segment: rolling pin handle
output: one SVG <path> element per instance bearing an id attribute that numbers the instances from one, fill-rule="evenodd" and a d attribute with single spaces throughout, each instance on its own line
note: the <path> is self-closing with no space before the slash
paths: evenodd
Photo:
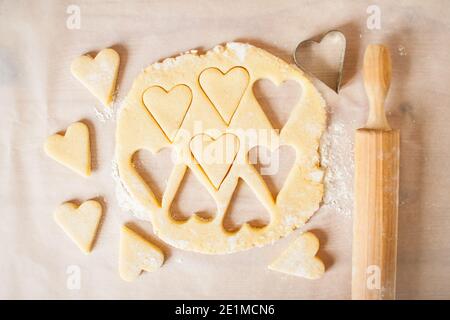
<path id="1" fill-rule="evenodd" d="M 365 128 L 385 130 L 391 130 L 386 118 L 384 104 L 390 86 L 392 70 L 390 54 L 388 48 L 379 44 L 372 44 L 367 47 L 364 57 L 364 80 L 366 92 L 368 97 L 370 106 L 368 119 Z"/>

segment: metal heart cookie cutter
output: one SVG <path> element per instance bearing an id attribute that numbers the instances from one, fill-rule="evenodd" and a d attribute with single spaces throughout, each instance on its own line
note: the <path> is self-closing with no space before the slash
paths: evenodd
<path id="1" fill-rule="evenodd" d="M 293 57 L 296 65 L 305 72 L 318 78 L 318 79 L 339 94 L 342 80 L 345 54 L 346 48 L 346 39 L 343 33 L 337 30 L 331 30 L 323 35 L 318 41 L 310 39 L 300 42 L 294 50 Z"/>

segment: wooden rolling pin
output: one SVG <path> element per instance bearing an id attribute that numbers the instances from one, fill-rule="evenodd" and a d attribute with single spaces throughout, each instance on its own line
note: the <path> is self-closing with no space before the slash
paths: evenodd
<path id="1" fill-rule="evenodd" d="M 391 129 L 387 121 L 384 108 L 384 102 L 391 82 L 391 61 L 388 49 L 381 45 L 369 45 L 366 50 L 364 58 L 364 82 L 370 106 L 369 116 L 365 127 L 357 130 L 355 138 L 355 209 L 353 219 L 352 291 L 352 299 L 376 300 L 383 299 L 395 299 L 397 243 L 399 168 L 399 131 Z"/>

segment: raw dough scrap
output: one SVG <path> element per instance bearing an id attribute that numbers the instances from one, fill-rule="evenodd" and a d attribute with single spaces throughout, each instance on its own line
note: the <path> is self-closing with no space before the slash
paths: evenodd
<path id="1" fill-rule="evenodd" d="M 316 255 L 319 249 L 319 240 L 312 232 L 306 232 L 301 235 L 292 243 L 288 247 L 285 251 L 268 266 L 269 269 L 280 272 L 309 279 L 316 279 L 321 278 L 324 272 L 325 268 L 323 263 Z"/>
<path id="2" fill-rule="evenodd" d="M 177 131 L 181 125 L 192 101 L 192 93 L 188 86 L 182 85 L 177 85 L 168 91 L 158 86 L 151 87 L 144 92 L 143 98 L 143 102 L 146 107 L 159 124 L 164 132 L 172 142 Z"/>
<path id="3" fill-rule="evenodd" d="M 81 204 L 79 207 L 73 203 L 69 202 L 63 204 L 57 208 L 54 214 L 55 221 L 84 253 L 90 253 L 102 215 L 102 207 L 98 201 L 90 200 Z"/>
<path id="4" fill-rule="evenodd" d="M 161 267 L 164 261 L 164 254 L 159 248 L 126 226 L 123 226 L 121 232 L 119 263 L 119 273 L 122 279 L 126 281 L 133 281 L 139 276 L 142 271 L 152 272 Z"/>
<path id="5" fill-rule="evenodd" d="M 118 74 L 120 59 L 119 54 L 114 50 L 110 48 L 102 49 L 94 58 L 88 55 L 84 55 L 77 58 L 71 63 L 71 72 L 96 98 L 100 100 L 104 106 L 109 107 L 112 103 Z"/>
<path id="6" fill-rule="evenodd" d="M 318 150 L 320 139 L 326 124 L 325 102 L 319 93 L 302 71 L 263 50 L 247 44 L 230 43 L 224 46 L 218 46 L 202 55 L 194 51 L 149 66 L 137 77 L 118 114 L 116 137 L 116 160 L 120 184 L 138 206 L 148 212 L 148 219 L 152 222 L 154 231 L 162 240 L 180 249 L 212 254 L 226 254 L 272 243 L 300 226 L 304 225 L 319 207 L 323 193 L 323 182 L 310 177 L 322 172 Z M 187 86 L 192 91 L 192 100 L 185 116 L 173 140 L 168 139 L 157 119 L 150 114 L 143 102 L 143 94 L 150 88 L 156 86 L 169 90 L 179 85 Z M 253 94 L 252 85 L 259 79 L 268 79 L 278 86 L 289 79 L 297 82 L 302 88 L 302 95 L 292 109 L 290 116 L 281 131 L 275 130 Z M 223 172 L 206 174 L 191 152 L 190 145 L 192 138 L 203 133 L 215 139 L 223 134 L 233 134 L 239 139 L 239 149 L 233 162 L 222 179 Z M 248 160 L 247 152 L 256 146 L 262 146 L 274 151 L 281 145 L 291 145 L 296 153 L 295 162 L 277 196 L 272 195 L 260 174 Z M 174 219 L 170 211 L 171 205 L 178 192 L 184 176 L 189 169 L 194 176 L 206 189 L 217 204 L 217 211 L 213 219 L 205 220 L 194 214 L 188 220 L 180 221 Z M 253 227 L 246 223 L 237 231 L 227 231 L 222 224 L 239 179 L 243 179 L 270 214 L 270 222 L 262 228 Z M 133 155 L 141 149 L 145 149 L 155 154 L 168 146 L 176 155 L 176 162 L 169 177 L 160 203 L 151 188 L 139 174 L 132 161 Z M 257 139 L 250 138 L 248 131 L 264 133 Z M 178 126 L 178 120 L 174 119 L 174 127 Z M 228 97 L 219 96 L 220 91 Z"/>
<path id="7" fill-rule="evenodd" d="M 44 147 L 46 154 L 53 159 L 76 172 L 85 177 L 90 176 L 91 172 L 91 157 L 89 133 L 88 126 L 81 122 L 77 122 L 70 125 L 66 130 L 65 135 L 56 134 L 47 138 Z"/>
<path id="8" fill-rule="evenodd" d="M 224 134 L 216 139 L 204 134 L 200 134 L 193 137 L 190 144 L 191 151 L 194 157 L 198 162 L 202 170 L 214 186 L 218 189 L 229 170 L 239 150 L 239 140 L 234 134 Z"/>

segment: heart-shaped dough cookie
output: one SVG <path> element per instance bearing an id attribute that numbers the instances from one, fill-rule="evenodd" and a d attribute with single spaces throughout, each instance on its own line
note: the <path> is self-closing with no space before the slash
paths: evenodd
<path id="1" fill-rule="evenodd" d="M 209 68 L 204 70 L 199 77 L 199 82 L 202 89 L 219 113 L 224 121 L 229 124 L 240 102 L 249 82 L 249 73 L 244 67 L 233 67 L 225 73 L 216 68 Z"/>
<path id="2" fill-rule="evenodd" d="M 111 106 L 115 89 L 119 66 L 120 58 L 117 52 L 112 49 L 109 48 L 101 50 L 94 59 L 88 55 L 84 55 L 77 58 L 72 62 L 71 69 L 72 74 L 96 97 L 107 107 Z"/>
<path id="3" fill-rule="evenodd" d="M 161 267 L 164 261 L 164 255 L 160 248 L 159 248 L 126 226 L 123 226 L 121 232 L 119 263 L 119 273 L 122 279 L 126 281 L 132 281 L 136 279 L 142 271 L 152 272 Z"/>
<path id="4" fill-rule="evenodd" d="M 219 189 L 222 182 L 225 178 L 235 159 L 239 149 L 239 139 L 233 134 L 226 133 L 215 139 L 206 134 L 195 135 L 190 142 L 190 148 L 193 155 L 212 184 L 217 189 Z"/>
<path id="5" fill-rule="evenodd" d="M 91 173 L 91 158 L 89 134 L 89 128 L 83 123 L 77 122 L 70 125 L 67 129 L 64 135 L 56 134 L 48 137 L 45 143 L 44 148 L 47 155 L 62 164 L 83 176 L 89 176 Z"/>
<path id="6" fill-rule="evenodd" d="M 102 206 L 97 201 L 89 200 L 78 206 L 71 202 L 65 203 L 58 207 L 54 214 L 54 217 L 56 222 L 84 253 L 90 253 L 102 215 Z"/>
<path id="7" fill-rule="evenodd" d="M 280 256 L 269 265 L 269 269 L 280 272 L 309 279 L 318 279 L 323 275 L 325 268 L 323 263 L 316 255 L 319 248 L 319 241 L 315 235 L 310 232 L 304 233 L 291 244 L 288 247 Z"/>
<path id="8" fill-rule="evenodd" d="M 315 76 L 324 83 L 338 93 L 340 89 L 342 77 L 344 60 L 346 47 L 346 40 L 344 35 L 338 31 L 334 30 L 327 33 L 321 38 L 319 42 L 312 40 L 307 40 L 300 43 L 295 50 L 294 55 L 294 60 L 299 67 L 305 71 L 310 73 Z"/>
<path id="9" fill-rule="evenodd" d="M 171 142 L 174 139 L 177 131 L 181 126 L 185 116 L 190 106 L 192 99 L 192 93 L 189 87 L 185 85 L 178 85 L 167 91 L 159 86 L 154 86 L 147 89 L 143 95 L 143 102 L 147 109 L 158 123 Z"/>

